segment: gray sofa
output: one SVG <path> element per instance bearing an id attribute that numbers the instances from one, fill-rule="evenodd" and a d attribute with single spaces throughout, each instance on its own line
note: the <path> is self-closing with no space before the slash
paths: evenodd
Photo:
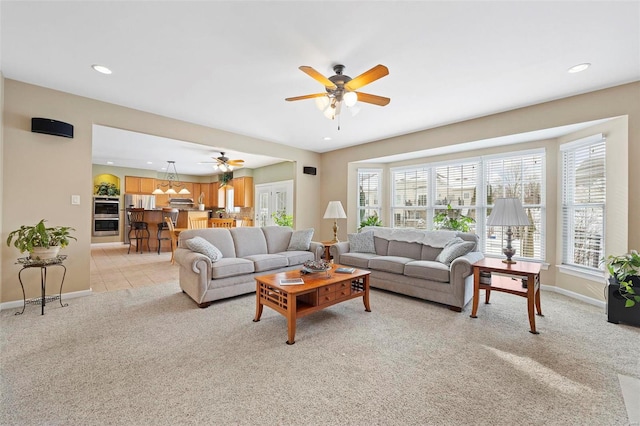
<path id="1" fill-rule="evenodd" d="M 350 242 L 341 242 L 331 246 L 330 250 L 335 263 L 370 270 L 370 286 L 447 305 L 454 311 L 460 312 L 473 297 L 473 273 L 471 265 L 484 257 L 482 253 L 477 251 L 478 238 L 476 234 L 451 231 L 430 231 L 376 227 L 365 227 L 361 232 L 372 232 L 374 249 L 367 252 L 350 250 Z M 471 243 L 463 244 L 458 242 L 458 246 L 473 247 L 469 253 L 454 258 L 449 265 L 440 261 L 439 254 L 452 254 L 452 243 L 446 253 L 442 253 L 446 246 L 456 237 Z"/>
<path id="2" fill-rule="evenodd" d="M 202 308 L 209 306 L 214 301 L 252 292 L 256 290 L 255 276 L 274 273 L 299 268 L 305 262 L 319 259 L 325 247 L 320 243 L 310 242 L 308 250 L 292 250 L 290 244 L 295 231 L 289 227 L 269 226 L 265 227 L 211 228 L 186 230 L 180 233 L 178 247 L 175 252 L 175 260 L 179 266 L 179 284 L 184 293 L 188 295 Z M 187 248 L 190 244 L 186 241 L 200 236 L 216 248 L 221 256 L 210 256 Z"/>

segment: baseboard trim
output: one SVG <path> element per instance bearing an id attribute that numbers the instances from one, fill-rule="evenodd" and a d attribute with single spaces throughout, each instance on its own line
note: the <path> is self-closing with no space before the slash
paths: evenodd
<path id="1" fill-rule="evenodd" d="M 89 290 L 77 291 L 78 292 L 63 293 L 62 296 L 63 301 L 66 300 L 75 298 L 89 296 L 94 292 L 90 289 Z M 22 300 L 16 300 L 12 301 L 0 303 L 0 311 L 4 310 L 9 309 L 21 308 L 25 302 Z"/>
<path id="2" fill-rule="evenodd" d="M 606 302 L 591 298 L 565 289 L 561 288 L 555 286 L 541 285 L 541 289 L 547 291 L 555 292 L 566 296 L 571 298 L 576 299 L 588 304 L 599 307 L 599 308 L 606 309 Z"/>

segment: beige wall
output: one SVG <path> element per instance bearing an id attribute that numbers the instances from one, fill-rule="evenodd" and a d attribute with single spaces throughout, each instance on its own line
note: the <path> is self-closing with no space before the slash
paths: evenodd
<path id="1" fill-rule="evenodd" d="M 296 164 L 292 162 L 283 162 L 255 169 L 253 170 L 254 184 L 262 184 L 290 180 L 294 179 L 296 170 Z"/>
<path id="2" fill-rule="evenodd" d="M 236 151 L 286 158 L 294 162 L 296 228 L 314 227 L 319 237 L 332 235 L 331 222 L 321 218 L 329 200 L 341 200 L 350 218 L 354 218 L 355 183 L 353 162 L 389 155 L 440 147 L 611 117 L 624 117 L 622 126 L 627 126 L 626 137 L 628 141 L 628 189 L 616 196 L 628 199 L 626 226 L 627 248 L 640 248 L 640 215 L 634 213 L 640 210 L 640 168 L 636 164 L 640 157 L 640 83 L 634 83 L 541 104 L 327 153 L 321 155 L 281 145 L 192 124 L 10 80 L 4 80 L 3 125 L 3 168 L 1 226 L 3 240 L 9 231 L 25 223 L 37 222 L 41 217 L 48 217 L 50 224 L 74 225 L 79 242 L 66 248 L 68 272 L 65 292 L 89 289 L 90 198 L 92 193 L 91 138 L 91 124 L 99 124 L 208 145 L 211 140 L 225 140 Z M 1 284 L 2 302 L 21 298 L 15 262 L 17 251 L 2 244 Z M 69 139 L 30 133 L 30 119 L 35 116 L 50 117 L 75 125 L 75 139 Z M 552 268 L 543 277 L 543 283 L 565 285 L 555 272 L 556 241 L 548 241 L 546 247 Z M 339 238 L 345 240 L 347 232 L 354 232 L 358 224 L 352 219 L 340 224 Z M 547 209 L 555 208 L 557 195 L 548 184 Z M 316 176 L 302 174 L 304 165 L 316 166 L 319 172 Z M 81 195 L 81 206 L 70 206 L 71 194 Z M 585 291 L 571 287 L 573 291 L 600 299 L 592 290 Z M 557 145 L 558 141 L 539 141 L 531 146 Z M 548 153 L 548 161 L 557 164 L 557 151 Z M 555 179 L 556 171 L 547 167 L 547 179 Z M 623 147 L 612 154 L 618 158 L 625 152 Z M 620 140 L 625 139 L 624 131 L 619 128 Z M 555 226 L 556 218 L 547 218 Z"/>
<path id="3" fill-rule="evenodd" d="M 89 274 L 91 227 L 92 165 L 91 160 L 92 124 L 98 124 L 212 146 L 211 141 L 224 140 L 236 152 L 246 152 L 289 159 L 300 164 L 317 164 L 320 160 L 319 154 L 164 117 L 11 80 L 4 79 L 3 126 L 4 143 L 3 174 L 4 192 L 2 198 L 2 238 L 6 241 L 7 233 L 23 224 L 35 223 L 44 216 L 51 225 L 68 225 L 76 228 L 75 236 L 79 239 L 64 250 L 68 257 L 66 264 L 68 270 L 64 288 L 65 293 L 89 289 Z M 19 268 L 14 263 L 20 252 L 2 243 L 2 264 L 1 289 L 3 302 L 22 299 L 22 295 L 17 278 Z M 47 117 L 74 124 L 74 139 L 69 139 L 30 132 L 31 117 Z M 318 202 L 303 202 L 298 196 L 295 206 L 299 227 L 314 227 L 320 219 Z M 296 187 L 299 192 L 317 194 L 320 190 L 319 181 L 305 178 L 300 165 L 295 171 Z M 81 195 L 81 205 L 73 206 L 70 202 L 71 195 Z M 35 286 L 29 286 L 27 298 L 36 295 Z"/>
<path id="4" fill-rule="evenodd" d="M 330 200 L 341 200 L 345 206 L 349 218 L 345 226 L 340 226 L 339 239 L 344 240 L 348 232 L 355 232 L 357 227 L 355 210 L 356 194 L 356 171 L 358 167 L 371 167 L 354 162 L 396 154 L 442 147 L 515 134 L 608 118 L 623 117 L 604 125 L 608 139 L 608 152 L 615 160 L 626 162 L 625 167 L 614 170 L 615 165 L 608 160 L 607 173 L 625 174 L 630 186 L 614 187 L 616 199 L 628 199 L 627 211 L 612 215 L 612 210 L 608 208 L 607 251 L 619 253 L 633 248 L 640 249 L 640 215 L 632 213 L 640 210 L 640 167 L 634 165 L 640 161 L 640 82 L 625 85 L 506 112 L 335 151 L 323 154 L 321 166 L 323 188 L 332 188 L 322 192 L 322 206 Z M 558 145 L 560 140 L 551 140 L 500 148 L 468 152 L 411 161 L 415 163 L 439 161 L 454 158 L 541 146 L 547 148 L 547 215 L 548 235 L 556 235 L 557 187 L 549 182 L 557 182 Z M 556 240 L 546 242 L 547 260 L 551 266 L 542 276 L 543 284 L 557 285 L 570 291 L 603 301 L 602 284 L 573 277 L 560 276 L 556 268 L 557 257 Z M 331 234 L 331 224 L 322 220 L 320 231 L 323 235 Z M 383 212 L 383 222 L 388 223 L 388 212 Z M 603 129 L 589 129 L 590 134 Z M 578 133 L 570 137 L 582 137 Z M 387 179 L 385 183 L 388 191 L 389 184 Z M 401 165 L 405 162 L 385 166 Z"/>
<path id="5" fill-rule="evenodd" d="M 3 136 L 4 120 L 0 120 L 0 196 L 0 234 L 4 237 L 3 218 L 4 202 L 3 193 L 4 183 L 6 179 L 4 175 L 4 140 Z M 4 110 L 4 78 L 0 69 L 0 117 L 2 117 Z M 3 277 L 3 262 L 0 262 L 0 278 Z M 2 285 L 0 285 L 0 301 L 3 301 L 3 292 Z M 0 244 L 4 245 L 5 238 L 1 239 Z"/>

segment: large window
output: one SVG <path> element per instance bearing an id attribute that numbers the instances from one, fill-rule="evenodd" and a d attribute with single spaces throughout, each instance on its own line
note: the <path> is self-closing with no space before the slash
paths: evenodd
<path id="1" fill-rule="evenodd" d="M 515 228 L 512 245 L 517 251 L 516 257 L 544 261 L 545 197 L 544 166 L 545 150 L 531 150 L 436 164 L 405 168 L 392 169 L 391 174 L 392 196 L 391 200 L 392 226 L 428 229 L 434 229 L 434 216 L 450 207 L 465 216 L 471 217 L 474 221 L 470 226 L 470 230 L 480 235 L 480 247 L 488 255 L 502 256 L 502 247 L 506 245 L 506 235 L 501 227 L 486 227 L 486 219 L 492 208 L 494 199 L 500 197 L 519 197 L 533 226 Z"/>
<path id="2" fill-rule="evenodd" d="M 371 216 L 376 216 L 380 217 L 381 187 L 382 169 L 358 169 L 358 211 L 359 223 Z"/>
<path id="3" fill-rule="evenodd" d="M 510 156 L 502 155 L 498 158 L 493 158 L 485 160 L 485 191 L 487 211 L 487 215 L 491 213 L 495 198 L 519 198 L 532 226 L 512 228 L 513 234 L 512 246 L 516 249 L 516 256 L 533 259 L 544 259 L 543 229 L 544 207 L 542 203 L 545 198 L 543 179 L 544 175 L 543 158 L 543 152 L 534 152 L 530 154 Z M 489 227 L 485 231 L 486 236 L 484 250 L 485 254 L 500 256 L 506 240 L 506 229 L 502 227 Z"/>
<path id="4" fill-rule="evenodd" d="M 604 255 L 605 203 L 606 188 L 605 171 L 605 141 L 601 134 L 560 146 L 562 157 L 562 200 L 563 264 L 571 266 L 593 269 L 600 269 L 600 260 Z"/>

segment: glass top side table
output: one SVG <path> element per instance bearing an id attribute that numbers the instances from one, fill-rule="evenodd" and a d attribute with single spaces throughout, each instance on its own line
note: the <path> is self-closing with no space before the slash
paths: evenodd
<path id="1" fill-rule="evenodd" d="M 44 309 L 47 302 L 59 300 L 62 307 L 68 306 L 68 304 L 63 304 L 61 298 L 62 289 L 66 273 L 66 268 L 63 263 L 67 256 L 65 255 L 58 255 L 56 258 L 42 260 L 29 258 L 31 257 L 18 258 L 16 264 L 22 265 L 22 269 L 19 271 L 18 276 L 23 294 L 23 308 L 21 312 L 16 312 L 15 315 L 19 315 L 23 314 L 27 304 L 41 304 L 41 315 L 44 315 Z M 41 297 L 27 300 L 21 275 L 25 270 L 32 268 L 40 268 L 41 288 Z M 50 267 L 61 267 L 63 271 L 58 295 L 50 296 L 46 296 L 47 270 Z"/>

